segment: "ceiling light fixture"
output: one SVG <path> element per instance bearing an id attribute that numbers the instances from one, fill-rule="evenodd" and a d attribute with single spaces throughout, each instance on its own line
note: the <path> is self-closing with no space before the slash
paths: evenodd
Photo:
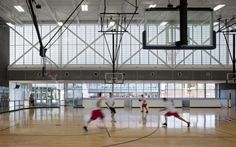
<path id="1" fill-rule="evenodd" d="M 58 26 L 62 26 L 63 24 L 63 22 L 57 22 Z"/>
<path id="2" fill-rule="evenodd" d="M 155 8 L 156 6 L 156 4 L 153 4 L 149 5 L 149 8 Z"/>
<path id="3" fill-rule="evenodd" d="M 23 6 L 17 5 L 13 7 L 18 10 L 20 12 L 24 12 L 24 9 L 21 7 Z"/>
<path id="4" fill-rule="evenodd" d="M 166 21 L 164 21 L 160 23 L 160 26 L 164 26 L 168 24 L 168 22 Z"/>
<path id="5" fill-rule="evenodd" d="M 212 9 L 215 11 L 216 11 L 224 7 L 226 5 L 224 4 L 220 4 L 216 6 Z"/>
<path id="6" fill-rule="evenodd" d="M 108 27 L 109 28 L 113 28 L 115 24 L 115 21 L 110 21 Z"/>
<path id="7" fill-rule="evenodd" d="M 7 24 L 7 25 L 13 28 L 14 28 L 14 25 L 11 23 L 9 22 L 5 24 Z"/>
<path id="8" fill-rule="evenodd" d="M 215 22 L 214 21 L 213 26 L 217 26 L 219 23 L 220 22 Z"/>
<path id="9" fill-rule="evenodd" d="M 82 9 L 82 11 L 88 11 L 88 5 L 81 5 Z"/>

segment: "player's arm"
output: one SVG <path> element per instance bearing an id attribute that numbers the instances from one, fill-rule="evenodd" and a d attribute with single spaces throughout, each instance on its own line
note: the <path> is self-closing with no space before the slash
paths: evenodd
<path id="1" fill-rule="evenodd" d="M 108 100 L 106 99 L 105 103 L 108 108 L 110 107 L 108 103 Z"/>
<path id="2" fill-rule="evenodd" d="M 108 103 L 106 101 L 105 103 L 107 107 L 110 107 Z"/>

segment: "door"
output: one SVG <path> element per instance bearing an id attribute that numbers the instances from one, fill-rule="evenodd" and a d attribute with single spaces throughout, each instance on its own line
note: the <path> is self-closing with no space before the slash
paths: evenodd
<path id="1" fill-rule="evenodd" d="M 60 106 L 60 91 L 61 90 L 50 87 L 32 87 L 32 92 L 34 96 L 35 102 L 35 106 L 42 107 L 53 107 L 57 106 L 56 107 Z"/>

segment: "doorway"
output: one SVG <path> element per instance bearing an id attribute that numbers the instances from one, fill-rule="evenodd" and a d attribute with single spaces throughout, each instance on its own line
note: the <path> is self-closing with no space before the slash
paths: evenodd
<path id="1" fill-rule="evenodd" d="M 60 105 L 61 96 L 61 92 L 60 89 L 57 89 L 53 87 L 32 87 L 32 92 L 31 92 L 33 95 L 35 102 L 35 106 L 42 107 L 59 107 Z"/>

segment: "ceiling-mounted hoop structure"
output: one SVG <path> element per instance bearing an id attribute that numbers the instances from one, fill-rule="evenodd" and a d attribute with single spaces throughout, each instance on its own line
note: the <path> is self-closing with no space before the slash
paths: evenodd
<path id="1" fill-rule="evenodd" d="M 112 93 L 114 90 L 114 84 L 122 84 L 124 83 L 123 74 L 119 73 L 118 70 L 118 63 L 120 50 L 123 37 L 124 33 L 128 32 L 127 29 L 131 23 L 135 15 L 137 15 L 138 5 L 138 0 L 136 0 L 132 3 L 127 0 L 125 0 L 126 3 L 134 8 L 134 12 L 108 12 L 107 9 L 107 5 L 106 0 L 104 0 L 104 10 L 100 15 L 100 24 L 101 28 L 99 32 L 103 33 L 104 38 L 112 63 L 112 73 L 106 73 L 105 76 L 105 83 L 110 84 L 112 84 Z M 111 35 L 111 44 L 108 43 L 107 35 Z"/>
<path id="2" fill-rule="evenodd" d="M 236 17 L 234 16 L 230 19 L 225 19 L 223 22 L 225 23 L 222 25 L 221 26 L 222 18 L 219 18 L 218 21 L 218 29 L 217 33 L 223 33 L 224 38 L 226 42 L 227 48 L 228 51 L 232 62 L 232 73 L 228 73 L 226 79 L 226 83 L 230 83 L 228 82 L 233 81 L 234 84 L 236 80 L 236 28 L 235 30 L 236 22 Z M 232 51 L 231 51 L 229 43 L 229 37 L 232 41 Z M 231 76 L 233 77 L 230 77 Z M 230 79 L 231 78 L 233 79 Z"/>
<path id="3" fill-rule="evenodd" d="M 145 21 L 144 30 L 142 34 L 143 49 L 147 49 L 164 50 L 177 50 L 175 49 L 181 50 L 179 49 L 188 50 L 211 50 L 216 48 L 216 33 L 213 29 L 213 9 L 211 8 L 207 8 L 197 7 L 187 8 L 186 6 L 183 8 L 180 6 L 172 8 L 171 7 L 151 8 L 145 10 Z M 173 43 L 174 44 L 167 45 L 149 44 L 149 40 L 147 39 L 148 35 L 147 29 L 148 31 L 147 20 L 147 14 L 151 12 L 168 12 L 166 11 L 173 12 L 174 14 L 178 14 L 179 18 L 178 17 L 179 21 L 178 23 L 180 28 L 179 27 L 180 32 L 179 37 L 180 40 Z M 189 45 L 188 42 L 188 16 L 188 12 L 204 12 L 209 13 L 210 17 L 210 23 L 209 25 L 211 32 L 209 33 L 210 37 L 210 44 L 208 45 Z M 152 17 L 152 16 L 153 15 L 149 16 Z"/>
<path id="4" fill-rule="evenodd" d="M 128 2 L 130 1 L 125 0 L 125 2 L 133 7 L 134 7 L 134 12 L 129 12 L 125 13 L 121 12 L 107 12 L 107 7 L 106 0 L 104 0 L 104 12 L 100 13 L 100 20 L 101 28 L 99 32 L 101 32 L 107 34 L 111 34 L 115 33 L 119 35 L 121 35 L 126 32 L 128 31 L 126 30 L 130 24 L 132 20 L 135 15 L 139 14 L 138 12 L 137 14 L 138 5 L 137 0 L 135 0 L 135 4 Z M 127 20 L 127 16 L 131 16 L 131 17 L 130 21 Z M 111 23 L 112 25 L 111 21 L 112 23 L 113 21 L 113 25 L 109 26 Z"/>

